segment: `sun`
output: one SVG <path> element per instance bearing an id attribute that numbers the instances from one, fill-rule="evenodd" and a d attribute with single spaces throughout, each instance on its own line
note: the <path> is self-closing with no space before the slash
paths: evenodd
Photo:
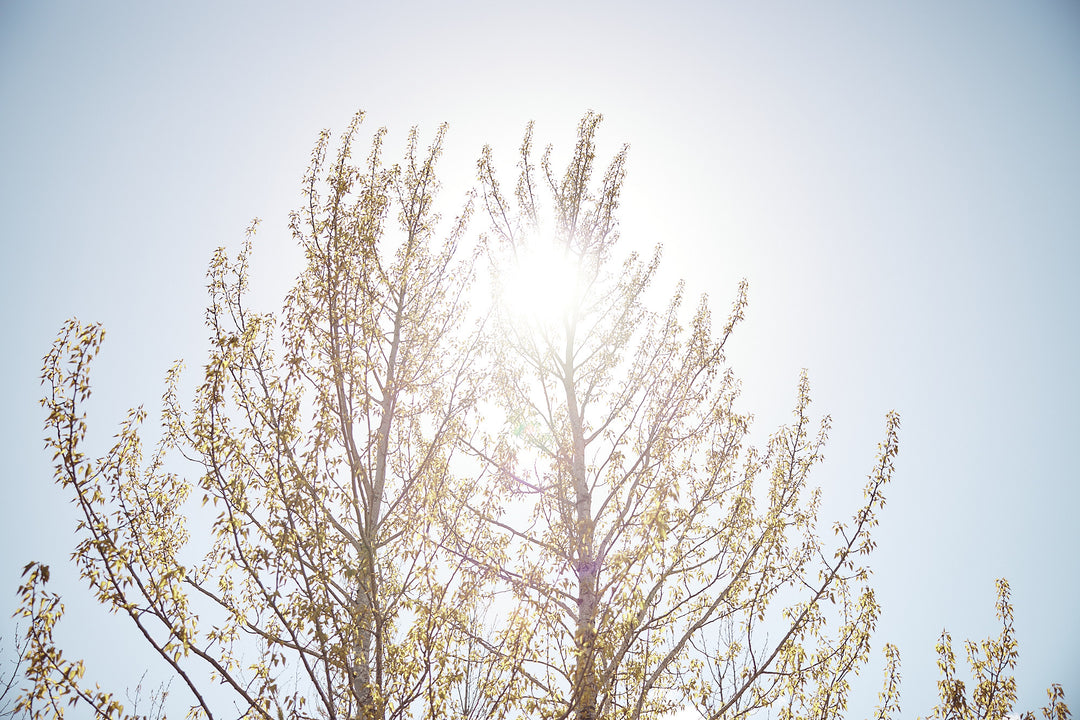
<path id="1" fill-rule="evenodd" d="M 500 304 L 514 324 L 539 329 L 553 329 L 571 320 L 571 314 L 577 306 L 581 277 L 579 260 L 574 252 L 563 244 L 549 241 L 535 241 L 508 258 L 499 275 L 498 289 Z"/>

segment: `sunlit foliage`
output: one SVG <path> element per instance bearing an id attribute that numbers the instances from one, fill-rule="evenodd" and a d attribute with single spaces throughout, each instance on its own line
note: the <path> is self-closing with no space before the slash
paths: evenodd
<path id="1" fill-rule="evenodd" d="M 464 291 L 472 274 L 472 257 L 457 251 L 466 213 L 443 242 L 434 242 L 435 168 L 445 129 L 424 152 L 412 132 L 402 164 L 384 164 L 380 131 L 359 167 L 351 160 L 359 115 L 329 158 L 329 135 L 319 137 L 304 184 L 305 206 L 292 216 L 291 229 L 307 262 L 277 319 L 246 306 L 250 241 L 235 260 L 219 250 L 210 265 L 208 322 L 211 349 L 190 412 L 177 401 L 178 367 L 170 371 L 164 401 L 164 439 L 145 466 L 137 429 L 145 413 L 133 410 L 108 454 L 94 461 L 83 453 L 86 422 L 80 408 L 90 392 L 88 368 L 105 334 L 99 326 L 69 322 L 45 362 L 47 425 L 59 482 L 71 489 L 82 514 L 75 561 L 99 600 L 114 612 L 126 613 L 190 692 L 196 715 L 214 715 L 203 685 L 207 678 L 231 691 L 227 701 L 247 717 L 395 717 L 443 714 L 451 680 L 461 673 L 449 652 L 461 624 L 468 622 L 471 586 L 454 557 L 435 555 L 460 495 L 448 467 L 479 389 L 471 371 L 478 348 L 476 334 L 464 333 Z M 52 645 L 50 632 L 60 605 L 39 587 L 45 569 L 34 566 L 24 588 L 24 611 L 34 619 L 29 674 L 35 685 L 22 704 L 35 717 L 62 713 L 61 696 L 74 693 L 107 717 L 122 712 L 113 698 L 77 689 L 83 666 L 66 662 Z M 190 494 L 215 510 L 206 554 L 190 561 L 186 512 Z M 194 482 L 165 470 L 165 455 L 176 452 L 200 466 L 201 474 Z"/>
<path id="2" fill-rule="evenodd" d="M 1002 621 L 1002 630 L 998 638 L 989 638 L 977 644 L 969 640 L 964 643 L 974 682 L 969 696 L 964 681 L 959 678 L 950 634 L 944 630 L 937 644 L 938 666 L 941 676 L 937 684 L 939 702 L 928 719 L 955 720 L 1001 720 L 1008 718 L 1035 720 L 1035 714 L 1029 711 L 1018 715 L 1013 714 L 1017 696 L 1017 683 L 1012 673 L 1018 657 L 1018 644 L 1014 634 L 1013 613 L 1007 580 L 998 579 L 997 617 Z M 886 659 L 885 682 L 874 717 L 878 720 L 900 717 L 900 653 L 894 645 L 886 644 L 884 648 Z M 1048 704 L 1041 710 L 1045 720 L 1066 720 L 1071 717 L 1061 685 L 1054 684 L 1047 690 Z"/>
<path id="3" fill-rule="evenodd" d="M 950 634 L 944 630 L 936 647 L 941 678 L 938 682 L 939 705 L 935 707 L 932 717 L 947 720 L 999 720 L 1011 714 L 1016 701 L 1017 686 L 1015 677 L 1011 675 L 1018 657 L 1018 645 L 1014 631 L 1014 618 L 1008 582 L 1001 578 L 997 582 L 998 599 L 996 604 L 997 616 L 1002 621 L 1002 629 L 998 638 L 988 638 L 977 644 L 969 639 L 964 644 L 973 679 L 969 696 L 964 682 L 958 678 L 955 655 Z M 1055 684 L 1048 690 L 1049 704 L 1042 711 L 1047 720 L 1063 720 L 1070 716 L 1061 687 Z M 1034 713 L 1025 712 L 1020 720 L 1034 720 Z"/>

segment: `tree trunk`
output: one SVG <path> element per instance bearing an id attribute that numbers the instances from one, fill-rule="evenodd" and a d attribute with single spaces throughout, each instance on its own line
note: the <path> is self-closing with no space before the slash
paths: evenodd
<path id="1" fill-rule="evenodd" d="M 594 546 L 594 520 L 591 514 L 591 494 L 588 486 L 585 459 L 584 421 L 580 414 L 574 386 L 572 332 L 567 343 L 564 371 L 567 405 L 573 440 L 571 471 L 575 497 L 574 558 L 578 584 L 578 613 L 574 641 L 576 658 L 571 699 L 574 717 L 578 720 L 595 720 L 597 713 L 598 680 L 596 670 L 596 619 L 598 611 L 598 583 L 599 563 Z"/>

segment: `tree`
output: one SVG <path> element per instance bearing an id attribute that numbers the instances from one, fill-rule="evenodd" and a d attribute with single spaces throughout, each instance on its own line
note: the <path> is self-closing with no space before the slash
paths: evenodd
<path id="1" fill-rule="evenodd" d="M 347 128 L 331 161 L 329 134 L 319 136 L 304 182 L 304 206 L 289 223 L 306 262 L 279 316 L 251 312 L 247 298 L 253 226 L 238 258 L 217 252 L 208 273 L 210 349 L 190 412 L 179 401 L 181 367 L 169 370 L 163 402 L 163 435 L 148 462 L 142 462 L 141 409 L 131 411 L 104 457 L 87 457 L 84 405 L 91 388 L 89 369 L 105 335 L 98 326 L 68 322 L 44 362 L 46 425 L 57 481 L 70 490 L 81 513 L 75 563 L 99 602 L 128 617 L 190 699 L 194 716 L 239 715 L 246 718 L 655 718 L 690 707 L 709 720 L 766 712 L 783 718 L 843 716 L 850 677 L 866 660 L 878 611 L 865 562 L 898 449 L 899 418 L 890 412 L 861 506 L 827 543 L 818 534 L 819 493 L 809 485 L 828 434 L 829 418 L 812 419 L 808 379 L 798 382 L 793 419 L 757 449 L 749 441 L 750 417 L 737 409 L 738 384 L 725 362 L 725 346 L 747 305 L 744 282 L 718 334 L 705 298 L 688 315 L 681 285 L 662 311 L 649 310 L 648 296 L 661 256 L 619 258 L 617 213 L 628 151 L 622 147 L 595 183 L 597 114 L 584 116 L 567 170 L 555 172 L 550 147 L 535 166 L 531 125 L 524 136 L 512 199 L 502 189 L 489 148 L 478 162 L 481 197 L 491 227 L 473 250 L 462 249 L 472 201 L 437 242 L 436 169 L 445 127 L 423 153 L 414 129 L 400 164 L 383 163 L 384 130 L 376 133 L 363 164 L 352 161 L 362 115 Z M 28 626 L 22 655 L 28 682 L 17 708 L 31 718 L 62 716 L 69 701 L 107 719 L 127 715 L 113 694 L 83 684 L 83 664 L 65 658 L 52 636 L 64 606 L 46 587 L 49 567 L 30 562 L 19 590 Z M 523 284 L 517 270 L 548 266 L 543 306 L 513 300 Z M 492 265 L 492 302 L 471 310 L 469 291 L 482 252 Z M 879 718 L 898 710 L 899 658 L 892 649 Z M 178 457 L 200 468 L 193 482 L 173 469 Z M 979 698 L 1008 687 L 999 671 Z"/>
<path id="2" fill-rule="evenodd" d="M 938 683 L 940 704 L 934 708 L 933 718 L 954 718 L 958 720 L 997 720 L 1010 715 L 1015 704 L 1017 687 L 1015 678 L 1009 674 L 1015 667 L 1018 655 L 1018 645 L 1014 631 L 1014 618 L 1008 582 L 1000 578 L 997 582 L 998 599 L 996 605 L 997 615 L 1003 624 L 999 638 L 989 638 L 977 644 L 971 640 L 965 641 L 965 650 L 974 680 L 970 701 L 966 694 L 964 682 L 957 678 L 955 658 L 950 634 L 944 630 L 936 647 L 939 657 L 938 666 L 942 676 Z M 1054 683 L 1047 691 L 1049 703 L 1042 711 L 1046 720 L 1066 720 L 1070 715 L 1061 686 Z M 1034 720 L 1034 714 L 1027 711 L 1020 717 L 1024 720 Z"/>
<path id="3" fill-rule="evenodd" d="M 886 436 L 866 487 L 866 500 L 850 524 L 836 524 L 837 545 L 829 549 L 815 533 L 818 493 L 808 487 L 809 471 L 819 462 L 830 422 L 811 420 L 808 380 L 799 383 L 793 424 L 780 429 L 761 452 L 747 447 L 748 417 L 734 410 L 738 385 L 724 363 L 724 346 L 746 306 L 744 283 L 717 340 L 704 298 L 683 328 L 681 286 L 662 313 L 648 310 L 644 300 L 659 261 L 659 249 L 648 262 L 632 255 L 619 267 L 612 260 L 618 238 L 616 211 L 625 174 L 625 146 L 594 185 L 596 114 L 586 114 L 579 127 L 576 147 L 564 173 L 555 173 L 549 147 L 536 170 L 530 127 L 521 146 L 513 200 L 503 192 L 488 149 L 478 165 L 499 277 L 511 277 L 514 266 L 549 252 L 560 260 L 564 277 L 550 281 L 568 295 L 554 299 L 556 314 L 521 312 L 505 301 L 499 307 L 495 385 L 510 429 L 476 452 L 499 478 L 504 516 L 479 513 L 495 539 L 462 551 L 485 560 L 520 604 L 502 632 L 522 635 L 518 708 L 528 716 L 591 719 L 656 717 L 689 704 L 708 718 L 733 717 L 781 704 L 780 716 L 834 716 L 845 707 L 848 675 L 865 660 L 878 610 L 862 559 L 873 548 L 871 534 L 898 447 L 898 416 L 887 416 Z M 826 631 L 832 614 L 835 636 Z"/>
<path id="4" fill-rule="evenodd" d="M 472 373 L 478 338 L 462 330 L 473 258 L 458 251 L 468 209 L 442 243 L 434 244 L 436 173 L 445 127 L 422 155 L 414 129 L 402 164 L 388 167 L 382 162 L 383 131 L 376 134 L 364 165 L 354 167 L 352 153 L 361 115 L 347 128 L 334 161 L 327 161 L 329 135 L 321 134 L 304 181 L 304 208 L 292 216 L 291 230 L 305 252 L 307 264 L 285 302 L 281 322 L 246 307 L 250 236 L 237 260 L 218 250 L 210 266 L 208 322 L 211 349 L 190 415 L 176 400 L 180 366 L 170 370 L 164 397 L 163 438 L 147 465 L 141 465 L 140 409 L 130 412 L 109 452 L 95 462 L 82 452 L 86 423 L 80 409 L 90 392 L 89 367 L 105 333 L 99 326 L 68 322 L 45 361 L 47 430 L 58 482 L 72 491 L 82 516 L 75 561 L 100 603 L 127 615 L 190 693 L 197 715 L 214 716 L 206 682 L 224 685 L 244 717 L 396 718 L 417 713 L 441 717 L 449 683 L 459 673 L 449 650 L 472 589 L 457 560 L 432 556 L 440 541 L 440 513 L 452 513 L 458 494 L 448 466 L 479 390 Z M 32 717 L 63 715 L 63 696 L 89 704 L 102 717 L 120 716 L 123 707 L 110 694 L 86 692 L 78 683 L 83 666 L 64 660 L 50 634 L 63 606 L 42 588 L 49 569 L 31 563 L 22 589 L 23 614 L 32 619 L 27 675 L 34 685 L 19 704 Z M 211 521 L 211 540 L 200 558 L 189 541 L 186 516 L 192 491 L 221 512 Z M 166 470 L 168 454 L 175 452 L 201 466 L 201 477 L 194 483 Z"/>
<path id="5" fill-rule="evenodd" d="M 1015 667 L 1018 656 L 1018 645 L 1014 631 L 1014 618 L 1008 582 L 1004 579 L 997 579 L 998 600 L 996 604 L 997 616 L 1002 621 L 1002 630 L 997 638 L 988 638 L 978 643 L 965 640 L 965 649 L 974 680 L 970 700 L 964 682 L 958 678 L 955 655 L 950 634 L 944 630 L 936 647 L 941 678 L 938 682 L 939 703 L 933 710 L 931 718 L 946 720 L 1000 720 L 1011 717 L 1016 700 L 1017 686 L 1015 677 L 1009 674 Z M 885 686 L 880 696 L 881 702 L 876 718 L 886 720 L 899 713 L 900 658 L 896 646 L 887 643 L 884 649 L 886 660 Z M 1071 714 L 1065 702 L 1062 687 L 1055 683 L 1047 691 L 1049 703 L 1041 710 L 1045 720 L 1068 720 Z M 1035 720 L 1035 714 L 1029 711 L 1019 715 L 1020 720 Z"/>

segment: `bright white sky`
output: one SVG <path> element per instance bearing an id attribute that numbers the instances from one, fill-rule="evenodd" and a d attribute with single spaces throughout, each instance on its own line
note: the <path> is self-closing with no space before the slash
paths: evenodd
<path id="1" fill-rule="evenodd" d="M 21 565 L 34 558 L 52 564 L 60 589 L 70 588 L 71 509 L 50 481 L 49 459 L 40 448 L 39 362 L 64 318 L 104 321 L 109 334 L 97 367 L 91 431 L 104 444 L 127 406 L 158 401 L 170 362 L 186 357 L 192 376 L 201 366 L 204 269 L 215 246 L 238 248 L 251 217 L 263 217 L 255 264 L 259 301 L 273 309 L 299 266 L 285 223 L 319 128 L 343 129 L 356 108 L 369 110 L 368 128 L 387 125 L 398 144 L 413 123 L 430 136 L 439 121 L 449 121 L 444 214 L 453 216 L 486 141 L 509 172 L 526 121 L 537 120 L 537 140 L 569 150 L 577 119 L 589 108 L 605 113 L 601 150 L 632 144 L 622 226 L 626 243 L 641 248 L 664 242 L 666 286 L 685 277 L 691 297 L 706 291 L 723 315 L 742 276 L 750 280 L 750 310 L 729 354 L 763 435 L 788 418 L 800 368 L 808 367 L 818 410 L 835 418 L 828 463 L 816 476 L 826 493 L 825 519 L 851 513 L 892 407 L 902 413 L 902 449 L 873 564 L 883 612 L 871 665 L 857 681 L 852 718 L 868 714 L 880 685 L 881 643 L 895 642 L 903 652 L 904 715 L 926 714 L 934 703 L 934 641 L 945 626 L 957 640 L 995 633 L 994 578 L 1010 579 L 1016 608 L 1021 709 L 1041 706 L 1047 684 L 1060 681 L 1074 704 L 1080 701 L 1080 485 L 1075 457 L 1080 435 L 1080 342 L 1080 6 L 1063 0 L 872 3 L 420 3 L 204 3 L 28 2 L 0 2 L 0 311 L 2 319 L 0 450 L 5 458 L 0 526 L 0 618 L 8 618 Z M 96 643 L 125 648 L 120 632 L 71 588 L 68 600 L 74 654 L 96 657 Z M 139 673 L 114 659 L 89 666 L 91 677 L 135 683 Z M 0 633 L 11 638 L 15 621 L 2 619 Z"/>

